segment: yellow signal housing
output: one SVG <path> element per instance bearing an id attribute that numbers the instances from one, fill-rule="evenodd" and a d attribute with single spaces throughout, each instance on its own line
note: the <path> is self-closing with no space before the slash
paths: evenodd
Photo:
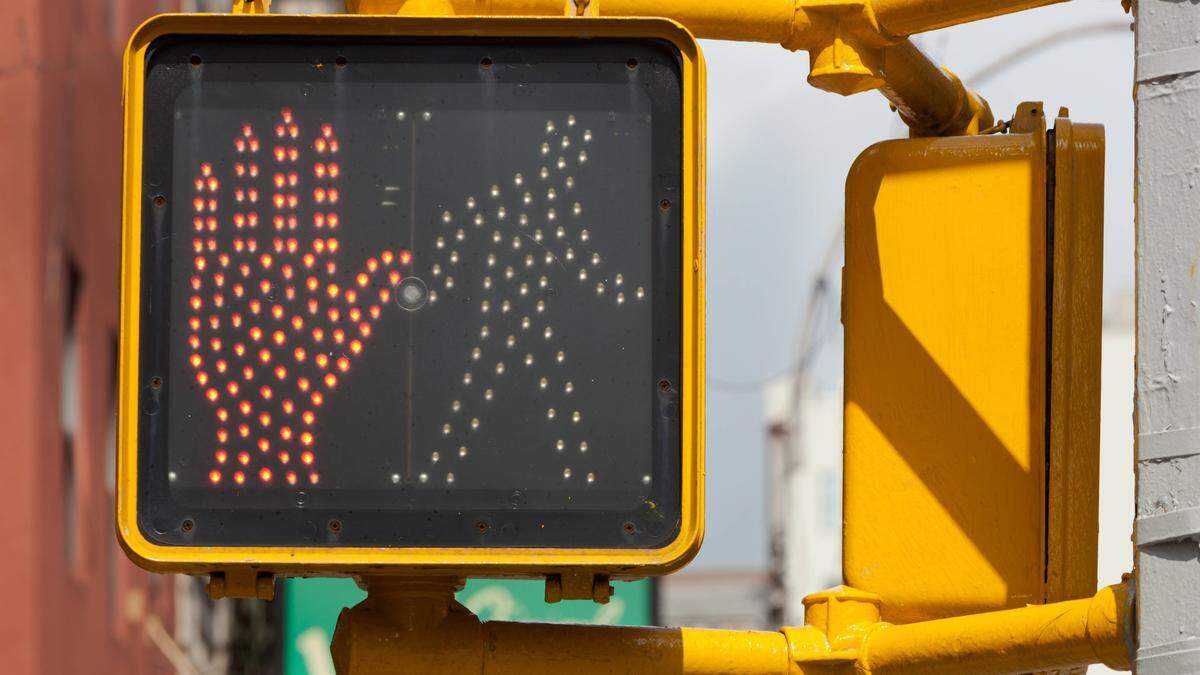
<path id="1" fill-rule="evenodd" d="M 874 145 L 860 156 L 848 175 L 843 311 L 845 334 L 844 578 L 848 586 L 880 596 L 883 621 L 905 623 L 1090 596 L 1096 587 L 1103 178 L 1103 128 L 1059 118 L 1048 134 L 1040 103 L 1022 104 L 1007 134 L 890 141 Z"/>

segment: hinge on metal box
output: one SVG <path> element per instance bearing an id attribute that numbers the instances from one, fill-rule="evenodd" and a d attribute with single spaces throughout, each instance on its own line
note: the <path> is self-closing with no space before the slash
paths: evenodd
<path id="1" fill-rule="evenodd" d="M 254 598 L 262 600 L 274 600 L 274 574 L 250 569 L 236 569 L 212 573 L 206 588 L 209 597 L 215 600 L 223 598 Z"/>
<path id="2" fill-rule="evenodd" d="M 554 603 L 564 600 L 585 600 L 589 599 L 599 604 L 607 604 L 613 592 L 613 588 L 607 575 L 601 575 L 588 572 L 570 572 L 566 573 L 546 575 L 545 602 Z"/>

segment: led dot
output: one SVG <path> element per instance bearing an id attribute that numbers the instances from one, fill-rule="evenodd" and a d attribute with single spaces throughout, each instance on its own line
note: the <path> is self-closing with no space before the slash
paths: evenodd
<path id="1" fill-rule="evenodd" d="M 487 389 L 484 394 L 484 396 L 485 400 L 490 401 L 494 398 L 494 394 L 492 389 Z"/>
<path id="2" fill-rule="evenodd" d="M 625 297 L 623 292 L 618 292 L 617 296 L 616 301 L 619 304 L 623 304 L 625 300 Z"/>
<path id="3" fill-rule="evenodd" d="M 578 161 L 581 163 L 585 163 L 588 158 L 587 151 L 581 150 L 578 155 Z"/>
<path id="4" fill-rule="evenodd" d="M 476 205 L 476 201 L 473 196 L 469 196 L 466 201 L 466 207 L 469 209 L 474 209 Z"/>
<path id="5" fill-rule="evenodd" d="M 465 234 L 464 230 L 460 228 L 456 232 L 455 236 L 456 240 L 461 242 L 465 240 Z"/>
<path id="6" fill-rule="evenodd" d="M 453 473 L 449 471 L 446 475 L 446 481 L 449 485 L 450 484 L 454 483 L 455 478 Z"/>
<path id="7" fill-rule="evenodd" d="M 477 213 L 474 218 L 473 221 L 476 226 L 481 226 L 485 223 L 485 219 L 482 213 Z"/>
<path id="8" fill-rule="evenodd" d="M 586 479 L 588 484 L 593 484 L 595 481 L 595 475 L 593 472 L 589 472 L 587 475 Z"/>
<path id="9" fill-rule="evenodd" d="M 554 260 L 553 254 L 547 251 L 544 256 L 544 264 L 548 265 L 552 264 Z"/>
<path id="10" fill-rule="evenodd" d="M 535 242 L 541 242 L 543 239 L 543 232 L 539 229 L 534 232 L 533 238 Z"/>
<path id="11" fill-rule="evenodd" d="M 581 413 L 578 411 L 574 411 L 572 414 L 572 423 L 576 423 L 580 422 L 581 418 Z"/>
<path id="12" fill-rule="evenodd" d="M 547 212 L 547 219 L 550 221 L 554 221 L 556 218 L 556 213 L 555 209 L 549 209 Z"/>
<path id="13" fill-rule="evenodd" d="M 574 216 L 579 216 L 582 212 L 582 207 L 579 202 L 575 202 L 572 207 L 572 212 Z"/>
<path id="14" fill-rule="evenodd" d="M 514 184 L 517 186 L 521 186 L 524 181 L 523 176 L 520 172 L 514 175 Z"/>
<path id="15" fill-rule="evenodd" d="M 565 184 L 568 189 L 573 188 L 575 182 L 573 177 L 569 176 L 565 179 Z"/>
<path id="16" fill-rule="evenodd" d="M 551 408 L 547 410 L 547 418 L 551 420 L 553 420 L 556 416 L 556 412 L 554 408 Z"/>
<path id="17" fill-rule="evenodd" d="M 497 210 L 497 218 L 501 220 L 506 219 L 507 211 L 504 206 L 500 206 Z"/>
<path id="18" fill-rule="evenodd" d="M 392 474 L 391 479 L 392 483 L 394 484 L 398 484 L 401 482 L 401 478 L 400 474 L 396 473 L 398 474 Z"/>
<path id="19" fill-rule="evenodd" d="M 522 319 L 521 326 L 522 330 L 528 330 L 531 324 L 529 317 L 523 317 Z"/>
<path id="20" fill-rule="evenodd" d="M 536 305 L 536 312 L 541 313 L 545 312 L 545 303 L 543 300 L 539 300 Z"/>
<path id="21" fill-rule="evenodd" d="M 605 290 L 605 286 L 602 282 L 596 284 L 596 295 L 602 295 Z"/>
<path id="22" fill-rule="evenodd" d="M 442 221 L 448 225 L 452 221 L 452 216 L 451 212 L 447 210 L 443 212 L 442 217 Z"/>
<path id="23" fill-rule="evenodd" d="M 645 485 L 649 485 L 651 482 L 651 476 L 649 475 L 644 475 L 642 478 L 642 483 Z"/>
<path id="24" fill-rule="evenodd" d="M 473 418 L 470 423 L 471 429 L 474 430 L 478 429 L 480 422 L 478 418 Z"/>
<path id="25" fill-rule="evenodd" d="M 505 270 L 505 278 L 510 280 L 514 277 L 515 271 L 511 266 L 507 266 Z"/>
<path id="26" fill-rule="evenodd" d="M 587 273 L 586 269 L 581 268 L 579 271 L 579 280 L 584 282 L 587 278 Z"/>
<path id="27" fill-rule="evenodd" d="M 528 216 L 525 214 L 521 214 L 518 219 L 519 224 L 522 226 L 528 226 Z"/>
<path id="28" fill-rule="evenodd" d="M 439 276 L 442 272 L 440 265 L 434 264 L 431 269 L 432 276 Z"/>
<path id="29" fill-rule="evenodd" d="M 418 477 L 419 482 L 424 483 L 428 482 L 428 477 L 426 473 L 421 473 Z"/>
<path id="30" fill-rule="evenodd" d="M 561 142 L 561 147 L 564 149 L 570 147 L 570 138 L 567 136 L 563 136 Z"/>
<path id="31" fill-rule="evenodd" d="M 583 453 L 587 452 L 588 448 L 588 443 L 585 441 L 581 441 L 579 445 L 579 449 L 581 453 Z"/>
<path id="32" fill-rule="evenodd" d="M 498 197 L 500 193 L 500 189 L 498 185 L 493 184 L 490 189 L 490 193 L 493 198 Z"/>
<path id="33" fill-rule="evenodd" d="M 546 133 L 549 134 L 555 132 L 555 126 L 552 120 L 546 123 Z"/>
<path id="34" fill-rule="evenodd" d="M 558 439 L 555 444 L 556 449 L 559 451 L 563 451 L 565 447 L 565 443 L 563 439 Z"/>
<path id="35" fill-rule="evenodd" d="M 511 348 L 515 346 L 516 340 L 515 335 L 509 335 L 506 339 L 506 347 Z"/>
<path id="36" fill-rule="evenodd" d="M 636 290 L 636 297 L 641 300 L 644 296 L 644 288 L 639 286 Z"/>
<path id="37" fill-rule="evenodd" d="M 449 261 L 453 264 L 457 264 L 459 260 L 459 256 L 457 251 L 452 251 L 449 257 Z"/>
<path id="38" fill-rule="evenodd" d="M 452 429 L 451 425 L 447 423 L 443 425 L 442 431 L 443 435 L 449 435 L 452 433 Z"/>
<path id="39" fill-rule="evenodd" d="M 550 147 L 549 143 L 543 142 L 541 145 L 540 150 L 542 155 L 546 155 L 549 153 Z"/>
<path id="40" fill-rule="evenodd" d="M 549 174 L 549 169 L 543 166 L 540 170 L 539 174 L 542 179 L 548 178 Z"/>
<path id="41" fill-rule="evenodd" d="M 486 339 L 490 333 L 489 327 L 485 325 L 481 327 L 480 335 L 482 339 Z"/>
<path id="42" fill-rule="evenodd" d="M 570 468 L 564 468 L 563 473 L 563 478 L 566 479 L 570 479 L 572 475 L 572 472 Z"/>
<path id="43" fill-rule="evenodd" d="M 445 279 L 445 287 L 448 289 L 452 289 L 454 286 L 454 278 L 448 275 Z"/>
<path id="44" fill-rule="evenodd" d="M 481 302 L 481 311 L 484 313 L 488 313 L 490 310 L 490 302 L 486 300 Z"/>
<path id="45" fill-rule="evenodd" d="M 564 362 L 565 358 L 565 352 L 563 351 L 558 351 L 556 355 L 556 360 L 559 364 L 560 363 Z"/>
<path id="46" fill-rule="evenodd" d="M 539 380 L 539 388 L 542 389 L 546 389 L 548 385 L 548 380 L 544 377 Z"/>
<path id="47" fill-rule="evenodd" d="M 434 451 L 431 455 L 431 462 L 433 463 L 437 463 L 440 459 L 440 453 L 436 451 Z"/>
<path id="48" fill-rule="evenodd" d="M 564 392 L 568 394 L 572 393 L 573 391 L 573 383 L 569 381 L 565 383 L 564 388 Z"/>
<path id="49" fill-rule="evenodd" d="M 510 302 L 508 300 L 504 300 L 501 304 L 501 309 L 502 313 L 506 313 L 510 310 L 511 306 Z"/>
<path id="50" fill-rule="evenodd" d="M 546 195 L 547 200 L 554 200 L 557 195 L 555 188 L 549 188 Z"/>
<path id="51" fill-rule="evenodd" d="M 593 253 L 591 257 L 591 263 L 594 267 L 599 264 L 601 260 L 598 253 Z"/>
<path id="52" fill-rule="evenodd" d="M 492 286 L 492 280 L 490 276 L 485 276 L 482 283 L 484 290 L 490 290 Z"/>
<path id="53" fill-rule="evenodd" d="M 575 254 L 573 248 L 568 248 L 565 253 L 565 258 L 569 261 L 574 260 Z"/>
<path id="54" fill-rule="evenodd" d="M 560 156 L 557 161 L 556 165 L 558 169 L 563 170 L 566 166 L 566 159 Z"/>
<path id="55" fill-rule="evenodd" d="M 505 371 L 505 366 L 503 362 L 498 362 L 495 368 L 496 375 L 502 375 Z"/>
<path id="56" fill-rule="evenodd" d="M 458 454 L 460 458 L 468 456 L 468 448 L 465 446 L 460 446 L 458 450 Z"/>
<path id="57" fill-rule="evenodd" d="M 472 380 L 472 377 L 470 373 L 465 373 L 463 376 L 463 385 L 467 385 L 471 384 Z"/>
<path id="58" fill-rule="evenodd" d="M 530 354 L 526 354 L 525 359 L 525 366 L 529 366 L 533 365 L 534 361 L 534 357 Z"/>
<path id="59" fill-rule="evenodd" d="M 396 115 L 396 116 L 399 121 L 403 121 L 406 119 L 406 115 L 405 111 L 398 111 Z"/>
<path id="60" fill-rule="evenodd" d="M 429 121 L 431 118 L 431 114 L 429 111 L 426 111 L 422 112 L 422 119 L 425 121 Z"/>

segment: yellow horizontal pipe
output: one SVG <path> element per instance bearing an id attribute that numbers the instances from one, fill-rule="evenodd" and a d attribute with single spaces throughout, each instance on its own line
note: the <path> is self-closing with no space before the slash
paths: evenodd
<path id="1" fill-rule="evenodd" d="M 876 17 L 882 28 L 892 35 L 905 36 L 1005 14 L 1068 1 L 1064 0 L 1005 0 L 1001 2 L 994 0 L 870 0 Z"/>
<path id="2" fill-rule="evenodd" d="M 1113 669 L 1128 670 L 1130 666 L 1128 643 L 1132 608 L 1125 583 L 1102 589 L 1092 598 L 895 626 L 880 623 L 868 631 L 862 643 L 858 663 L 861 672 L 876 675 L 911 673 L 933 675 L 965 673 L 1007 673 L 1068 669 L 1101 662 Z"/>
<path id="3" fill-rule="evenodd" d="M 959 79 L 930 60 L 908 39 L 883 48 L 884 85 L 879 89 L 891 102 L 907 125 L 919 136 L 957 135 L 978 132 L 993 125 L 993 118 L 986 102 L 976 94 L 967 90 Z"/>

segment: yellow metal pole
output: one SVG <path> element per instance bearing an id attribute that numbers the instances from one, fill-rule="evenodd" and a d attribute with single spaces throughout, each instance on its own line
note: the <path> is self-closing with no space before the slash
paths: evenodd
<path id="1" fill-rule="evenodd" d="M 880 88 L 915 136 L 940 136 L 974 134 L 991 126 L 994 121 L 988 103 L 976 93 L 967 89 L 953 73 L 934 64 L 908 39 L 883 48 L 884 83 Z"/>
<path id="2" fill-rule="evenodd" d="M 1000 2 L 993 0 L 869 0 L 881 27 L 891 34 L 906 36 L 962 23 L 970 22 L 1005 14 L 1068 1 L 1064 0 L 1007 0 Z"/>
<path id="3" fill-rule="evenodd" d="M 1092 598 L 896 626 L 880 624 L 871 629 L 863 639 L 858 664 L 862 672 L 876 675 L 902 673 L 941 674 L 1027 672 L 1080 667 L 1089 664 L 1102 663 L 1114 669 L 1129 670 L 1132 635 L 1130 619 L 1132 610 L 1127 585 L 1119 584 L 1102 589 Z"/>

